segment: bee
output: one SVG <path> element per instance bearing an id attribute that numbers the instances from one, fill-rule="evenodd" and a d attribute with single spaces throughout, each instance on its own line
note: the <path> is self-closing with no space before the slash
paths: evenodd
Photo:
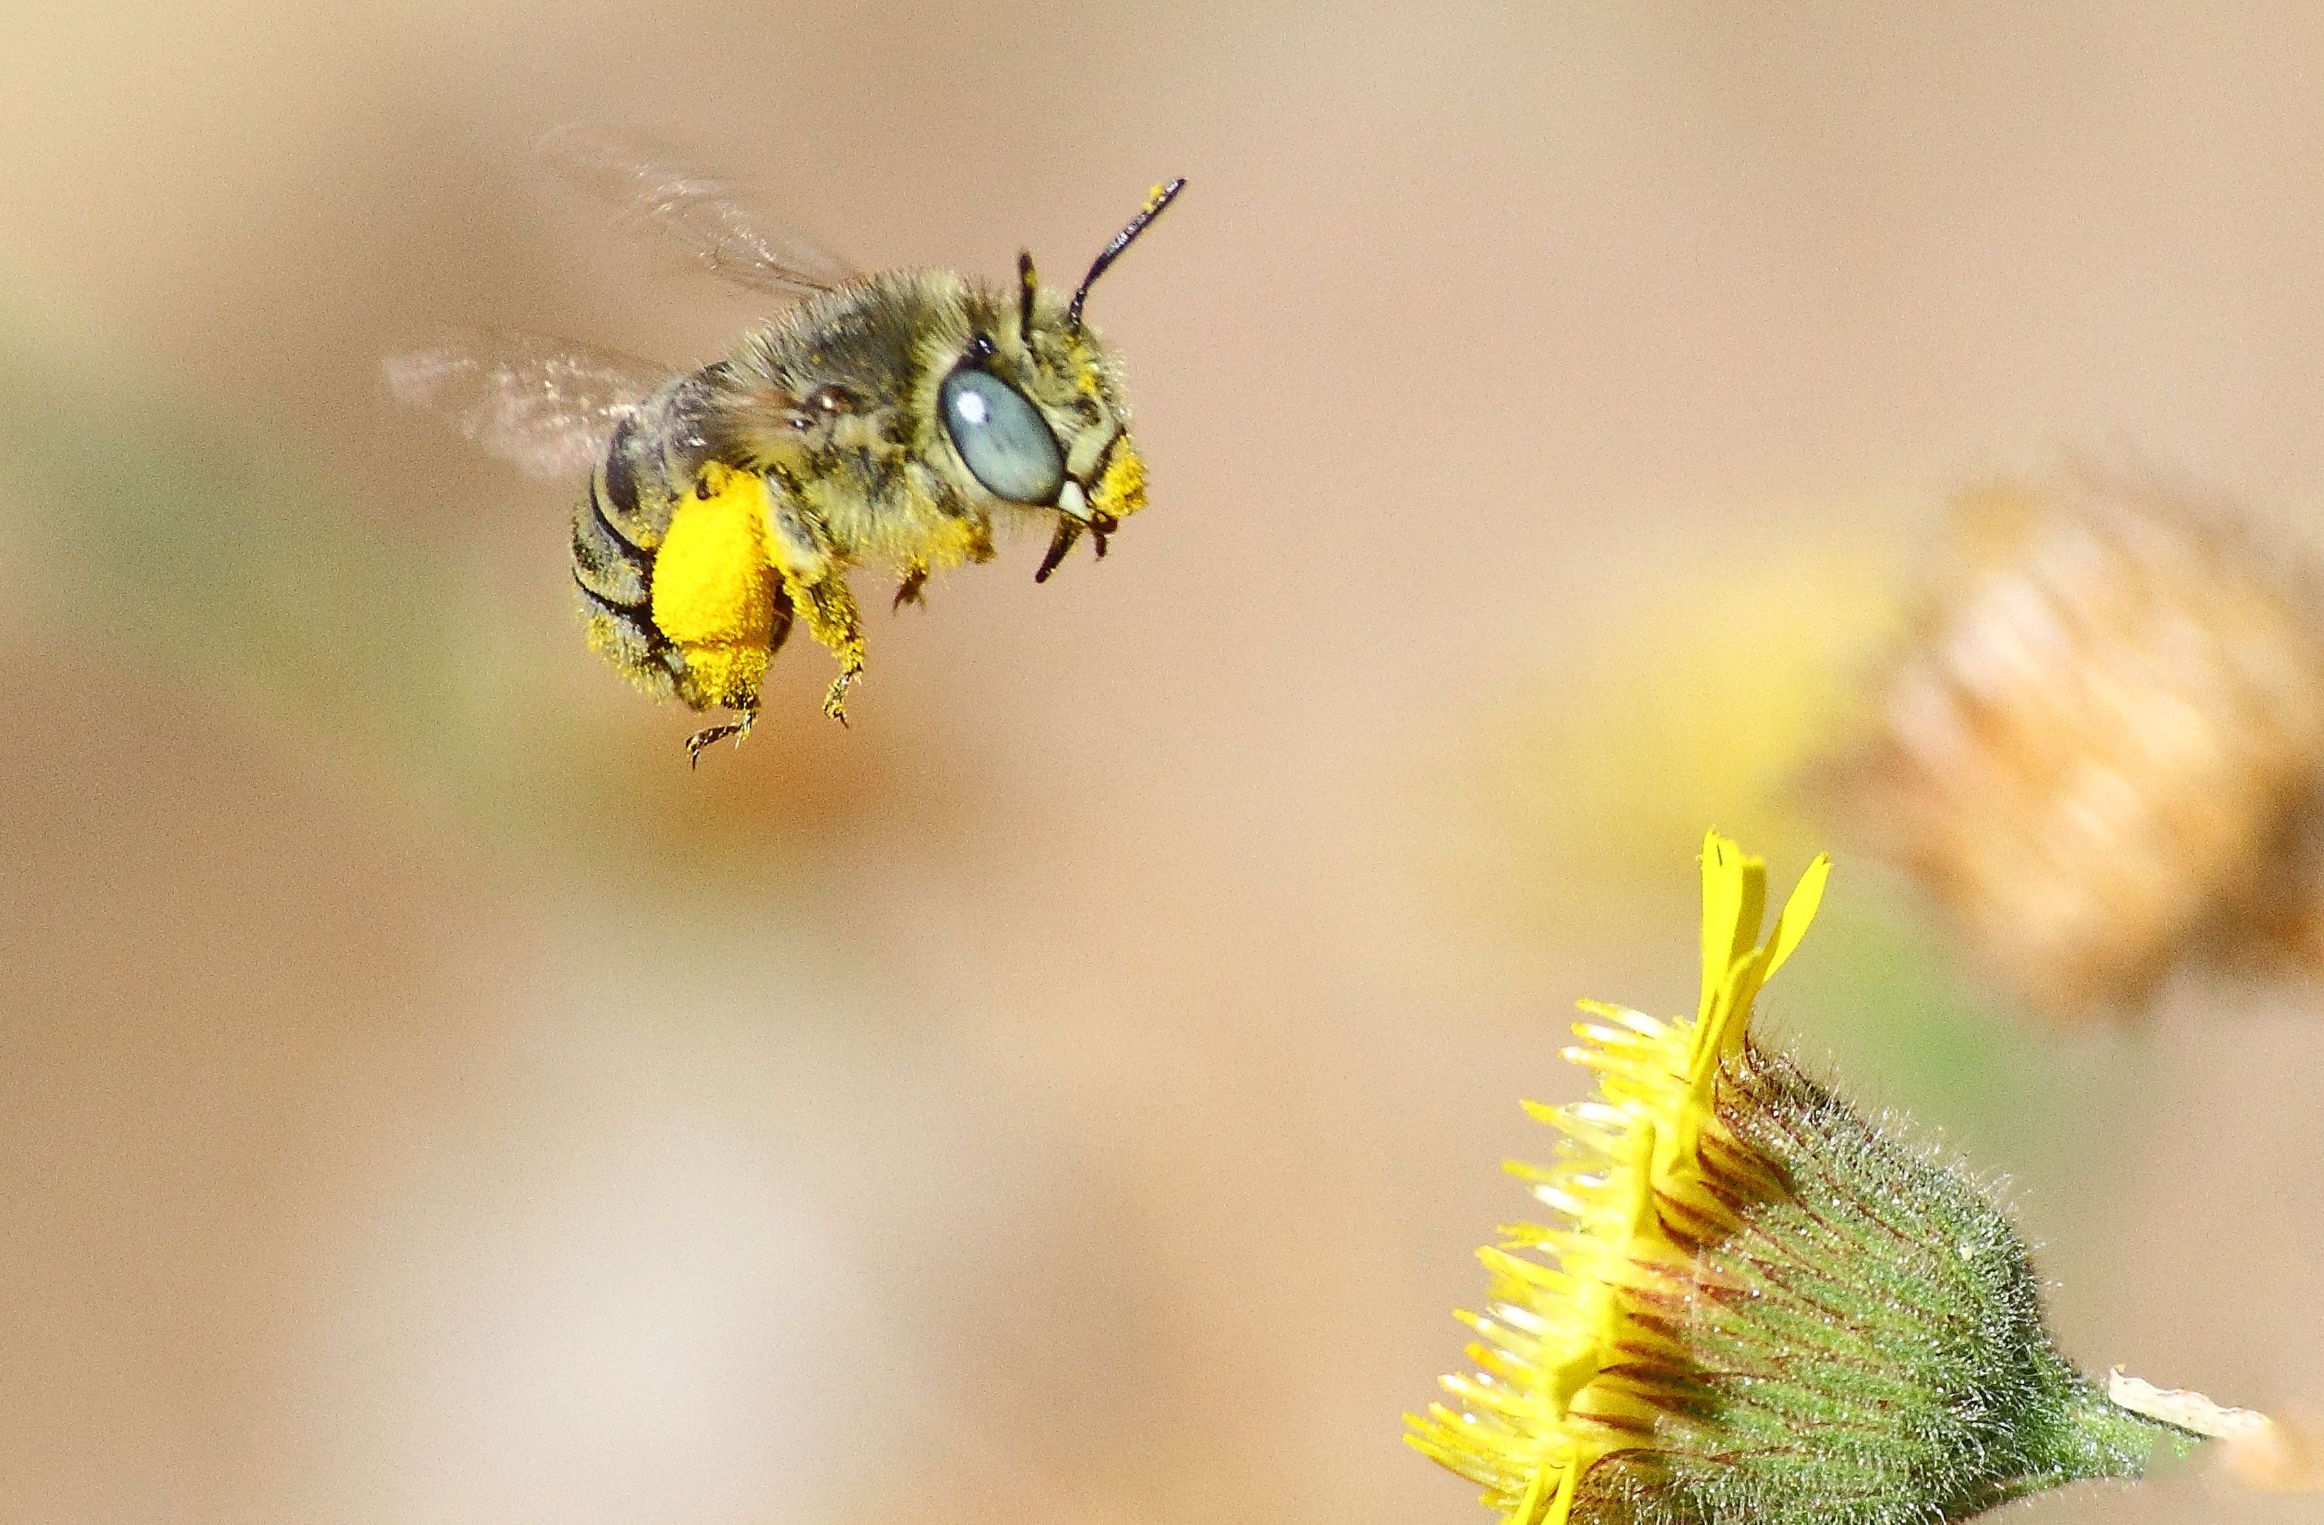
<path id="1" fill-rule="evenodd" d="M 568 130 L 543 141 L 542 153 L 562 176 L 624 206 L 630 222 L 669 236 L 715 273 L 785 306 L 714 362 L 686 372 L 563 341 L 507 336 L 458 338 L 386 362 L 392 392 L 449 418 L 468 438 L 537 475 L 590 475 L 572 516 L 572 579 L 590 647 L 650 695 L 732 715 L 687 739 L 690 762 L 715 741 L 749 735 L 768 663 L 797 622 L 838 660 L 822 709 L 844 725 L 846 696 L 864 671 L 865 636 L 849 573 L 868 566 L 897 577 L 893 607 L 917 602 L 935 572 L 993 558 L 997 531 L 1026 524 L 1051 530 L 1035 581 L 1044 583 L 1085 535 L 1100 558 L 1122 520 L 1146 505 L 1146 467 L 1131 437 L 1115 352 L 1083 319 L 1091 287 L 1183 189 L 1183 178 L 1158 186 L 1067 295 L 1041 285 L 1030 253 L 1020 254 L 1013 286 L 933 268 L 861 273 L 753 210 L 730 183 L 629 144 Z"/>

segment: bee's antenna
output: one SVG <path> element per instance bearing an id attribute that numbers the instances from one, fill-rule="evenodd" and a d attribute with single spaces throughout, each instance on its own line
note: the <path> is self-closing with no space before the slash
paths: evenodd
<path id="1" fill-rule="evenodd" d="M 1082 309 L 1093 284 L 1179 193 L 1187 182 L 1181 177 L 1155 188 L 1140 211 L 1097 256 L 1071 300 L 1067 315 L 1067 326 L 1077 328 L 1081 325 Z"/>
<path id="2" fill-rule="evenodd" d="M 1021 251 L 1018 262 L 1018 271 L 1020 279 L 1020 335 L 1031 334 L 1038 285 L 1033 259 L 1029 251 Z"/>

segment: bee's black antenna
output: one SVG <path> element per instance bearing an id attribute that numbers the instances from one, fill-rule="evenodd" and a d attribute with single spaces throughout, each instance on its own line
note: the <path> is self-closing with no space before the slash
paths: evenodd
<path id="1" fill-rule="evenodd" d="M 1138 214 L 1122 229 L 1096 258 L 1072 298 L 1067 315 L 1068 327 L 1080 327 L 1082 310 L 1092 285 L 1180 192 L 1187 181 L 1182 177 L 1155 188 Z"/>
<path id="2" fill-rule="evenodd" d="M 1029 251 L 1021 251 L 1018 262 L 1018 271 L 1020 279 L 1020 335 L 1030 335 L 1032 328 L 1035 302 L 1038 286 L 1033 260 Z"/>

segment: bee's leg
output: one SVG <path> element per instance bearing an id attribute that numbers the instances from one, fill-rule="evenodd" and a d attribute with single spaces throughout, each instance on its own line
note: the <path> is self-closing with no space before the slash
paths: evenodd
<path id="1" fill-rule="evenodd" d="M 842 669 L 827 692 L 823 708 L 828 716 L 845 724 L 844 699 L 864 668 L 864 645 L 858 609 L 844 577 L 834 569 L 813 583 L 791 581 L 789 588 L 793 603 L 811 635 L 833 653 Z"/>
<path id="2" fill-rule="evenodd" d="M 846 728 L 845 696 L 862 672 L 860 663 L 853 668 L 845 669 L 835 678 L 827 691 L 823 706 L 823 712 Z"/>
<path id="3" fill-rule="evenodd" d="M 748 709 L 740 712 L 736 720 L 709 727 L 696 732 L 686 742 L 690 767 L 698 767 L 701 752 L 716 742 L 732 736 L 738 743 L 749 734 L 756 717 L 756 709 Z"/>
<path id="4" fill-rule="evenodd" d="M 924 604 L 922 589 L 929 576 L 929 569 L 925 562 L 915 559 L 907 564 L 904 575 L 894 595 L 892 609 L 899 610 L 907 604 L 919 606 Z"/>
<path id="5" fill-rule="evenodd" d="M 769 552 L 795 616 L 804 622 L 810 635 L 834 654 L 842 669 L 825 696 L 824 713 L 844 724 L 845 696 L 864 668 L 864 644 L 858 608 L 845 577 L 845 563 L 834 551 L 831 536 L 818 517 L 799 502 L 794 486 L 776 490 L 778 479 L 769 477 Z"/>

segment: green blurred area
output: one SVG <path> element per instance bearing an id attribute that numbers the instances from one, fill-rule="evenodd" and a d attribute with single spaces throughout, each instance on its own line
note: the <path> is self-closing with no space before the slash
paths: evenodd
<path id="1" fill-rule="evenodd" d="M 154 658 L 210 685 L 239 690 L 281 720 L 420 755 L 439 751 L 416 740 L 463 723 L 453 704 L 474 685 L 475 632 L 486 624 L 483 611 L 462 602 L 457 564 L 448 554 L 366 533 L 345 503 L 321 487 L 286 443 L 224 424 L 138 382 L 106 385 L 18 347 L 0 348 L 0 434 L 27 522 L 17 527 L 46 557 L 37 579 L 77 622 L 116 628 Z"/>
<path id="2" fill-rule="evenodd" d="M 1786 1038 L 1793 1051 L 1813 1061 L 1826 1053 L 1847 1094 L 1865 1107 L 1896 1110 L 1985 1169 L 2009 1173 L 2029 1193 L 2069 1204 L 2093 1227 L 2103 1219 L 2108 1181 L 2119 1173 L 2122 1135 L 2137 1125 L 2139 1092 L 2155 1083 L 2151 1056 L 2134 1035 L 2112 1030 L 2064 1034 L 1982 984 L 1960 964 L 1959 949 L 1878 874 L 1858 870 L 1841 879 L 1817 925 L 1813 958 L 1799 958 L 1770 997 L 1770 1030 Z"/>
<path id="3" fill-rule="evenodd" d="M 681 711 L 656 712 L 574 656 L 580 628 L 562 609 L 544 623 L 506 606 L 507 589 L 477 574 L 478 543 L 444 533 L 428 516 L 363 513 L 284 437 L 237 424 L 163 390 L 89 373 L 18 346 L 0 351 L 0 449 L 9 457 L 27 582 L 52 627 L 85 632 L 95 651 L 114 650 L 159 680 L 211 694 L 287 748 L 324 751 L 380 807 L 454 822 L 463 848 L 526 880 L 608 877 L 634 889 L 688 897 L 717 886 L 798 884 L 810 864 L 883 787 L 876 743 L 857 749 L 844 790 L 816 777 L 818 757 L 795 746 L 763 745 L 753 757 L 778 754 L 774 785 L 803 786 L 816 809 L 764 810 L 764 769 L 739 786 L 734 748 L 711 754 L 701 776 L 688 776 L 679 742 L 695 722 Z M 558 491 L 511 491 L 542 514 L 534 589 L 563 582 Z M 663 723 L 609 726 L 604 715 L 627 702 Z M 409 492 L 429 490 L 418 463 Z"/>

